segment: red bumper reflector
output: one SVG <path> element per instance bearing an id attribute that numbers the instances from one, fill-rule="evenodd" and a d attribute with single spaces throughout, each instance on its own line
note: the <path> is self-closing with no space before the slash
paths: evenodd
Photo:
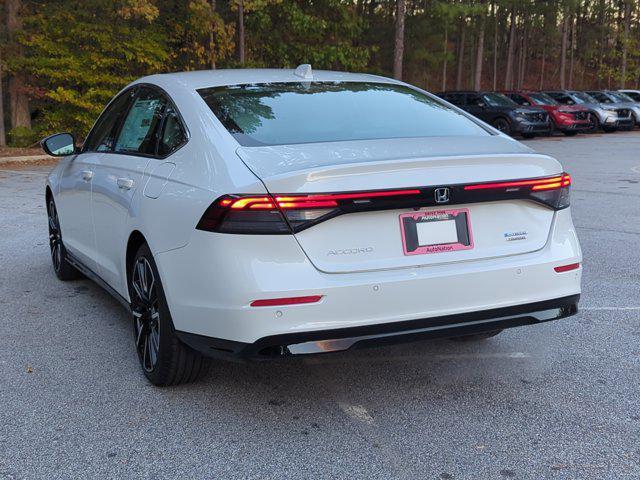
<path id="1" fill-rule="evenodd" d="M 276 306 L 293 305 L 315 303 L 319 302 L 323 297 L 322 295 L 316 295 L 314 296 L 292 297 L 287 298 L 265 299 L 259 300 L 255 300 L 251 302 L 250 306 L 255 307 Z"/>
<path id="2" fill-rule="evenodd" d="M 575 263 L 571 264 L 561 266 L 555 267 L 554 268 L 555 272 L 560 273 L 569 271 L 577 269 L 580 267 L 580 263 Z"/>

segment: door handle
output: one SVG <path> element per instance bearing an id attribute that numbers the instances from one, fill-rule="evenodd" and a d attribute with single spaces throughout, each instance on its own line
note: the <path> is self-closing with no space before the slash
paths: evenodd
<path id="1" fill-rule="evenodd" d="M 134 182 L 131 178 L 122 177 L 117 179 L 117 184 L 120 189 L 128 190 L 132 188 L 134 184 Z"/>
<path id="2" fill-rule="evenodd" d="M 94 174 L 93 171 L 89 170 L 82 170 L 81 173 L 82 179 L 86 181 L 90 181 L 93 177 Z"/>

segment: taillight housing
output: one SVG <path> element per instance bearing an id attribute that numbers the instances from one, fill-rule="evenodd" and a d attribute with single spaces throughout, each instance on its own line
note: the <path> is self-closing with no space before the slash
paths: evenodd
<path id="1" fill-rule="evenodd" d="M 462 188 L 470 194 L 476 193 L 483 197 L 487 197 L 494 196 L 494 200 L 510 198 L 528 198 L 539 202 L 558 210 L 568 207 L 570 204 L 570 186 L 572 182 L 571 177 L 567 172 L 562 174 L 550 177 L 496 182 L 488 182 L 466 185 Z"/>
<path id="2" fill-rule="evenodd" d="M 200 230 L 236 234 L 292 234 L 339 215 L 358 212 L 435 206 L 443 208 L 453 205 L 505 200 L 531 200 L 557 210 L 569 207 L 570 174 L 564 173 L 550 177 L 469 184 L 445 185 L 402 189 L 331 193 L 297 194 L 243 194 L 225 195 L 217 199 L 208 207 L 196 227 Z M 448 193 L 448 203 L 437 203 L 435 192 L 444 188 Z"/>
<path id="3" fill-rule="evenodd" d="M 330 193 L 324 194 L 226 195 L 219 198 L 206 210 L 196 228 L 202 230 L 224 233 L 267 234 L 289 234 L 298 232 L 315 224 L 341 214 L 358 211 L 377 210 L 408 207 L 419 204 L 421 189 L 404 189 L 402 190 L 384 190 L 365 192 Z"/>

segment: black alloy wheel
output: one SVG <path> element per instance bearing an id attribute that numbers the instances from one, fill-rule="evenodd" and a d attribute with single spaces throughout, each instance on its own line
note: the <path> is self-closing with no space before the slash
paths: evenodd
<path id="1" fill-rule="evenodd" d="M 181 342 L 177 337 L 156 263 L 148 246 L 144 243 L 138 250 L 128 271 L 128 278 L 135 346 L 138 358 L 144 374 L 151 383 L 157 386 L 167 386 L 193 382 L 206 372 L 208 364 L 208 358 Z"/>
<path id="2" fill-rule="evenodd" d="M 492 124 L 496 129 L 505 134 L 510 135 L 511 131 L 511 127 L 509 121 L 504 118 L 499 118 L 495 119 Z"/>
<path id="3" fill-rule="evenodd" d="M 137 259 L 133 269 L 131 284 L 134 295 L 132 299 L 132 311 L 134 319 L 134 330 L 136 341 L 136 348 L 141 365 L 146 372 L 152 372 L 157 364 L 160 345 L 160 327 L 158 305 L 158 297 L 155 282 L 155 275 L 147 259 L 142 256 Z"/>
<path id="4" fill-rule="evenodd" d="M 48 226 L 49 236 L 50 254 L 55 274 L 61 280 L 65 281 L 77 279 L 82 277 L 80 272 L 67 261 L 67 256 L 62 237 L 59 218 L 55 203 L 51 195 L 47 201 Z"/>

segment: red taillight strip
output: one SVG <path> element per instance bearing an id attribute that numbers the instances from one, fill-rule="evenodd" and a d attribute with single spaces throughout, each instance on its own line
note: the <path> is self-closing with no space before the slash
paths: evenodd
<path id="1" fill-rule="evenodd" d="M 251 307 L 281 306 L 290 305 L 306 304 L 319 302 L 323 297 L 323 295 L 317 295 L 313 296 L 292 297 L 284 298 L 267 299 L 255 300 L 250 303 Z"/>
<path id="2" fill-rule="evenodd" d="M 579 267 L 580 269 L 580 263 L 573 263 L 571 264 L 554 267 L 555 272 L 560 273 L 578 269 Z"/>
<path id="3" fill-rule="evenodd" d="M 414 195 L 418 195 L 422 192 L 418 189 L 409 189 L 405 190 L 395 190 L 362 192 L 327 194 L 287 195 L 288 196 L 276 195 L 275 197 L 267 196 L 249 196 L 231 199 L 227 198 L 220 201 L 220 205 L 226 207 L 236 210 L 251 209 L 261 210 L 279 208 L 284 210 L 318 208 L 333 208 L 338 206 L 338 200 L 350 200 L 391 197 Z"/>
<path id="4" fill-rule="evenodd" d="M 566 187 L 571 185 L 571 175 L 564 173 L 562 175 L 548 178 L 519 180 L 502 182 L 488 183 L 483 183 L 464 186 L 464 190 L 503 189 L 501 188 L 531 187 L 531 191 L 550 190 Z"/>

